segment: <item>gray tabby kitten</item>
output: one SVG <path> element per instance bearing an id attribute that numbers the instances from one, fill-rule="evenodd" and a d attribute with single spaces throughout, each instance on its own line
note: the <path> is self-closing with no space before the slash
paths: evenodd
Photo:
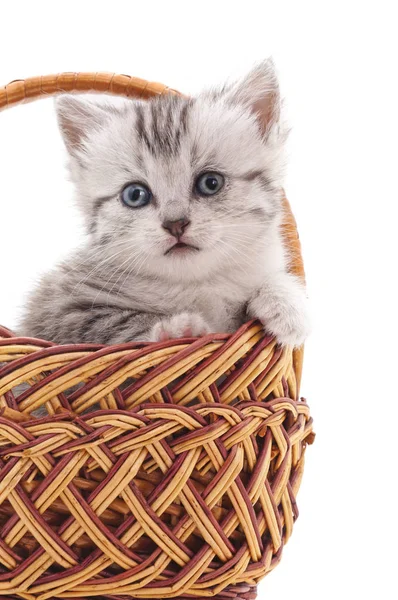
<path id="1" fill-rule="evenodd" d="M 281 344 L 302 345 L 308 332 L 307 302 L 303 285 L 287 271 L 288 265 L 280 233 L 283 150 L 286 134 L 280 122 L 280 98 L 277 80 L 272 63 L 266 60 L 238 83 L 191 98 L 168 96 L 145 101 L 126 101 L 122 107 L 98 105 L 65 95 L 56 101 L 59 123 L 70 157 L 70 170 L 87 226 L 87 243 L 42 279 L 32 295 L 20 328 L 20 334 L 48 339 L 60 343 L 91 342 L 113 344 L 135 340 L 156 341 L 184 336 L 200 336 L 210 332 L 233 332 L 248 318 L 257 317 Z"/>

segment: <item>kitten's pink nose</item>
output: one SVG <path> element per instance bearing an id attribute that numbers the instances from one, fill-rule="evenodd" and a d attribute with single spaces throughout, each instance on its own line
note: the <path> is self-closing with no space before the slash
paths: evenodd
<path id="1" fill-rule="evenodd" d="M 190 222 L 186 217 L 173 221 L 168 220 L 163 223 L 162 227 L 170 232 L 170 234 L 178 239 L 183 235 L 185 229 L 189 226 Z"/>

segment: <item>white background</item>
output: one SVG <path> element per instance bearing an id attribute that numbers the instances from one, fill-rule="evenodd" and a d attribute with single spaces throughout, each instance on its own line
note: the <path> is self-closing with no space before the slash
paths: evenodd
<path id="1" fill-rule="evenodd" d="M 260 585 L 259 598 L 285 600 L 398 598 L 396 578 L 397 544 L 396 454 L 397 382 L 397 305 L 396 276 L 398 99 L 397 94 L 397 20 L 393 13 L 394 2 L 316 1 L 174 2 L 114 1 L 110 2 L 12 2 L 2 6 L 0 41 L 0 85 L 17 78 L 63 71 L 116 71 L 162 82 L 188 93 L 248 70 L 254 62 L 273 54 L 278 68 L 292 131 L 290 141 L 290 165 L 285 186 L 297 219 L 302 240 L 310 296 L 313 304 L 314 332 L 307 344 L 303 393 L 310 402 L 318 436 L 315 445 L 307 450 L 307 466 L 299 498 L 300 516 L 280 566 Z M 57 132 L 51 99 L 0 113 L 0 322 L 13 328 L 24 295 L 39 274 L 75 245 L 80 235 L 64 168 L 65 154 Z"/>

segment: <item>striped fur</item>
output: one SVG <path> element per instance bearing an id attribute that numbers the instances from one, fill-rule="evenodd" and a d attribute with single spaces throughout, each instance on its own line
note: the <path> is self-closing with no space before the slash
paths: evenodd
<path id="1" fill-rule="evenodd" d="M 200 335 L 208 331 L 232 332 L 248 315 L 261 318 L 266 328 L 276 335 L 281 343 L 302 344 L 308 330 L 305 292 L 301 284 L 289 275 L 279 229 L 282 216 L 280 192 L 283 174 L 283 149 L 286 135 L 280 119 L 280 103 L 278 87 L 272 64 L 268 61 L 257 67 L 242 81 L 191 99 L 175 96 L 162 97 L 145 102 L 127 101 L 120 107 L 100 105 L 66 96 L 58 100 L 57 107 L 60 125 L 70 157 L 70 172 L 76 188 L 78 202 L 87 223 L 87 243 L 41 280 L 33 294 L 19 331 L 25 335 L 41 336 L 62 343 L 82 342 L 115 343 L 134 340 L 152 340 L 189 334 Z M 149 205 L 136 209 L 127 208 L 120 200 L 121 191 L 130 182 L 140 182 L 152 190 L 152 200 Z M 208 171 L 220 172 L 226 181 L 224 186 L 215 196 L 201 197 L 194 186 L 198 175 Z M 189 252 L 169 252 L 176 240 L 161 224 L 179 219 L 190 220 L 181 240 L 197 249 Z"/>

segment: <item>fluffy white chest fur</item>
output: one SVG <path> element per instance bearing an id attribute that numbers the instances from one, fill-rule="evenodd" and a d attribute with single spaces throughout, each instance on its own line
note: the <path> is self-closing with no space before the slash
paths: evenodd
<path id="1" fill-rule="evenodd" d="M 244 308 L 247 300 L 254 292 L 253 282 L 247 282 L 246 286 L 239 284 L 239 277 L 234 281 L 226 277 L 221 277 L 220 280 L 208 281 L 201 283 L 192 283 L 187 285 L 175 284 L 171 286 L 159 283 L 155 287 L 155 296 L 149 303 L 149 308 L 152 304 L 153 309 L 164 314 L 175 314 L 185 312 L 191 312 L 200 314 L 208 324 L 211 331 L 224 332 L 232 332 L 241 325 Z"/>

